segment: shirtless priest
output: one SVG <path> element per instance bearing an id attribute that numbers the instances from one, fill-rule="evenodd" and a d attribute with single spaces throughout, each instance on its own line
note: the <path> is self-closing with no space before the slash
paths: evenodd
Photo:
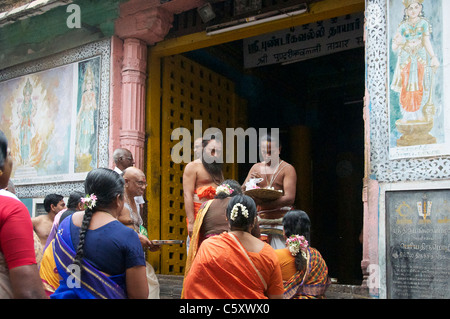
<path id="1" fill-rule="evenodd" d="M 187 164 L 183 173 L 183 188 L 185 209 L 188 229 L 188 233 L 189 239 L 192 235 L 193 227 L 196 215 L 202 203 L 210 199 L 214 198 L 216 188 L 224 179 L 222 171 L 222 145 L 221 141 L 213 136 L 206 138 L 202 141 L 203 152 L 201 157 Z"/>
<path id="2" fill-rule="evenodd" d="M 246 183 L 252 178 L 258 178 L 262 180 L 256 185 L 262 188 L 270 188 L 283 191 L 283 195 L 275 200 L 264 200 L 254 198 L 257 205 L 261 235 L 263 240 L 267 238 L 267 242 L 275 249 L 285 248 L 285 243 L 283 235 L 282 219 L 285 213 L 292 209 L 295 200 L 297 176 L 295 169 L 292 165 L 280 159 L 281 146 L 278 139 L 273 138 L 269 135 L 264 135 L 260 140 L 260 149 L 263 161 L 255 164 L 251 168 L 243 185 L 244 191 Z"/>

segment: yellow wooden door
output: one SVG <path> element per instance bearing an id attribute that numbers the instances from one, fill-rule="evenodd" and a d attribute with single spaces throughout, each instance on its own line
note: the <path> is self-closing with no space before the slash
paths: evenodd
<path id="1" fill-rule="evenodd" d="M 161 176 L 160 227 L 161 239 L 174 239 L 187 240 L 187 228 L 185 214 L 182 182 L 183 170 L 187 163 L 183 162 L 176 164 L 171 157 L 171 150 L 180 140 L 171 140 L 171 134 L 175 128 L 185 128 L 191 132 L 191 150 L 190 158 L 193 158 L 194 120 L 202 120 L 202 130 L 212 127 L 220 129 L 224 137 L 224 152 L 225 150 L 225 136 L 226 128 L 235 128 L 237 123 L 235 113 L 240 100 L 234 92 L 234 83 L 228 79 L 180 55 L 162 58 L 162 71 L 161 120 Z M 160 274 L 183 275 L 187 252 L 185 244 L 179 245 L 163 246 L 161 250 L 160 267 Z M 224 178 L 237 178 L 237 164 L 224 163 Z M 149 213 L 156 214 L 149 208 Z"/>

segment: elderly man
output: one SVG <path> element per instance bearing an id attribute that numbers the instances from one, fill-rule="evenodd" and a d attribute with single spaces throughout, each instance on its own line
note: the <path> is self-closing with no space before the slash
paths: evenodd
<path id="1" fill-rule="evenodd" d="M 219 160 L 222 154 L 222 143 L 213 136 L 208 139 L 204 139 L 202 143 L 203 151 L 201 158 L 196 159 L 186 165 L 183 175 L 183 188 L 186 217 L 189 237 L 192 236 L 193 227 L 196 215 L 202 203 L 214 197 L 216 188 L 224 179 L 222 171 L 223 162 Z"/>
<path id="2" fill-rule="evenodd" d="M 134 161 L 132 153 L 127 149 L 123 148 L 119 148 L 113 151 L 113 158 L 115 165 L 114 171 L 115 171 L 120 174 L 127 168 L 134 165 Z"/>
<path id="3" fill-rule="evenodd" d="M 135 202 L 134 198 L 138 196 L 142 196 L 144 194 L 146 186 L 147 186 L 145 174 L 139 169 L 134 167 L 130 167 L 125 169 L 123 173 L 123 177 L 125 181 L 125 190 L 124 194 L 125 198 L 124 208 L 121 214 L 118 219 L 125 225 L 134 229 L 137 233 L 142 233 L 143 221 L 140 212 L 140 206 Z"/>
<path id="4" fill-rule="evenodd" d="M 243 186 L 245 189 L 245 184 L 252 178 L 262 179 L 258 186 L 261 188 L 270 188 L 283 191 L 283 195 L 275 200 L 262 200 L 254 197 L 254 199 L 258 207 L 258 211 L 261 235 L 266 238 L 270 245 L 275 249 L 280 249 L 285 247 L 283 234 L 282 219 L 285 213 L 291 209 L 295 199 L 297 175 L 294 167 L 290 164 L 280 159 L 281 146 L 278 139 L 274 139 L 269 135 L 265 135 L 260 140 L 260 148 L 263 161 L 253 165 L 248 174 Z"/>
<path id="5" fill-rule="evenodd" d="M 147 185 L 145 174 L 140 169 L 133 167 L 129 167 L 124 170 L 123 175 L 125 182 L 125 188 L 124 197 L 125 201 L 123 209 L 118 218 L 118 220 L 128 227 L 132 228 L 137 232 L 144 250 L 156 251 L 161 248 L 153 244 L 147 237 L 147 231 L 144 227 L 142 217 L 140 213 L 140 207 L 134 199 L 135 197 L 142 196 Z M 147 261 L 146 263 L 147 277 L 149 288 L 149 299 L 159 299 L 159 283 L 153 268 Z"/>
<path id="6" fill-rule="evenodd" d="M 124 170 L 125 170 L 129 167 L 131 167 L 135 164 L 132 153 L 127 149 L 125 148 L 117 148 L 113 153 L 113 157 L 115 165 L 114 171 L 122 175 Z M 135 198 L 136 204 L 141 205 L 145 203 L 145 202 L 144 198 L 142 193 L 140 196 L 136 196 Z"/>

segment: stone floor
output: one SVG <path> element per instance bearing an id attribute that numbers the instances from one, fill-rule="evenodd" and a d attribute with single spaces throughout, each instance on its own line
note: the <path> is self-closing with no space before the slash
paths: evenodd
<path id="1" fill-rule="evenodd" d="M 368 292 L 367 288 L 352 285 L 332 284 L 327 291 L 326 296 L 329 299 L 372 299 Z M 160 295 L 161 299 L 179 299 L 181 295 L 183 279 L 183 276 L 165 275 L 157 275 L 160 285 Z"/>

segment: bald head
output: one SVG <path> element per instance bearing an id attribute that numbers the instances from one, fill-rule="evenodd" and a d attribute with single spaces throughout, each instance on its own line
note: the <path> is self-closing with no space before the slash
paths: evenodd
<path id="1" fill-rule="evenodd" d="M 127 168 L 123 171 L 123 177 L 126 178 L 132 178 L 134 177 L 139 178 L 144 177 L 145 179 L 145 175 L 142 170 L 141 170 L 137 168 L 132 166 Z"/>
<path id="2" fill-rule="evenodd" d="M 135 167 L 129 167 L 124 170 L 123 175 L 125 182 L 125 190 L 129 196 L 141 196 L 144 194 L 146 186 L 147 186 L 145 174 L 144 175 L 143 171 Z"/>

